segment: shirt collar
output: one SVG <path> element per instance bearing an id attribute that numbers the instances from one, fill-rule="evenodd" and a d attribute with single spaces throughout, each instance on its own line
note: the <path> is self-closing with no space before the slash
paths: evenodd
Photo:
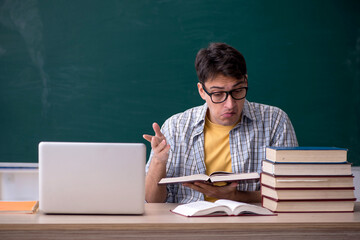
<path id="1" fill-rule="evenodd" d="M 245 99 L 244 105 L 242 113 L 242 121 L 239 122 L 245 121 L 246 118 L 251 121 L 255 120 L 256 118 L 255 113 L 254 115 L 254 111 L 248 101 L 248 100 Z"/>
<path id="2" fill-rule="evenodd" d="M 197 135 L 202 133 L 204 128 L 206 115 L 208 107 L 206 103 L 201 106 L 200 105 L 199 111 L 195 120 L 195 129 L 194 134 Z"/>
<path id="3" fill-rule="evenodd" d="M 203 126 L 205 121 L 206 114 L 208 107 L 206 103 L 204 103 L 201 107 L 200 105 L 200 110 L 195 121 L 195 124 L 196 126 L 201 125 Z"/>
<path id="4" fill-rule="evenodd" d="M 251 121 L 255 121 L 259 116 L 258 117 L 255 110 L 246 98 L 244 104 L 244 105 L 242 113 L 242 119 L 240 122 L 240 123 L 246 119 L 250 120 Z M 195 126 L 204 126 L 205 119 L 208 107 L 206 103 L 204 103 L 200 108 L 199 114 L 197 115 L 196 122 Z"/>
<path id="5" fill-rule="evenodd" d="M 244 105 L 242 113 L 241 121 L 238 123 L 240 124 L 244 122 L 251 121 L 256 121 L 259 117 L 254 109 L 247 99 L 245 99 Z M 195 124 L 197 130 L 195 131 L 197 135 L 198 134 L 202 132 L 204 127 L 206 115 L 208 107 L 206 103 L 204 103 L 200 108 L 199 114 L 197 116 Z"/>

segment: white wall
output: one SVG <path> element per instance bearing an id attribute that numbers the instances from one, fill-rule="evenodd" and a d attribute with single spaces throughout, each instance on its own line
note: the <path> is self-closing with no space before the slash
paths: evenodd
<path id="1" fill-rule="evenodd" d="M 357 199 L 358 200 L 355 200 L 360 202 L 360 167 L 352 167 L 352 172 L 354 176 L 355 195 L 355 196 Z"/>
<path id="2" fill-rule="evenodd" d="M 38 170 L 23 170 L 21 171 L 12 171 L 0 172 L 0 200 L 39 200 L 39 191 Z"/>

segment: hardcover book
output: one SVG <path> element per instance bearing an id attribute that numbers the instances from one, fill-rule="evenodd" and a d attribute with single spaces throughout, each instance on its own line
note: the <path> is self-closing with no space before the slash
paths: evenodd
<path id="1" fill-rule="evenodd" d="M 278 189 L 285 188 L 349 188 L 353 187 L 353 181 L 354 177 L 353 175 L 337 176 L 281 176 L 271 175 L 263 172 L 261 175 L 261 183 L 270 187 Z"/>
<path id="2" fill-rule="evenodd" d="M 355 199 L 354 191 L 354 187 L 346 188 L 334 188 L 330 189 L 322 188 L 301 188 L 303 189 L 297 188 L 273 188 L 262 184 L 261 188 L 261 192 L 262 196 L 266 196 L 273 199 L 286 200 L 303 200 L 308 199 L 306 200 L 331 199 Z"/>
<path id="3" fill-rule="evenodd" d="M 258 180 L 260 177 L 259 173 L 255 172 L 249 173 L 238 173 L 218 172 L 214 172 L 209 176 L 205 174 L 198 174 L 186 176 L 178 177 L 164 178 L 160 180 L 158 184 L 182 183 L 188 182 L 205 181 L 214 183 L 217 182 L 224 182 L 245 181 L 251 181 Z"/>
<path id="4" fill-rule="evenodd" d="M 291 175 L 303 176 L 306 175 L 320 175 L 324 176 L 335 175 L 352 175 L 351 168 L 351 163 L 317 163 L 319 164 L 311 163 L 275 163 L 265 160 L 262 167 L 263 172 L 274 175 L 282 176 Z"/>
<path id="5" fill-rule="evenodd" d="M 251 215 L 274 215 L 272 212 L 265 208 L 258 206 L 241 202 L 238 202 L 230 200 L 221 199 L 214 202 L 214 203 L 206 201 L 198 201 L 180 205 L 175 208 L 176 209 L 170 210 L 174 213 L 185 216 L 189 217 L 210 216 L 228 216 Z"/>
<path id="6" fill-rule="evenodd" d="M 274 212 L 295 212 L 293 213 L 300 212 L 354 212 L 355 199 L 342 199 L 328 200 L 330 199 L 324 200 L 284 200 L 274 199 L 264 196 L 262 198 L 262 206 Z"/>
<path id="7" fill-rule="evenodd" d="M 343 163 L 347 161 L 347 149 L 332 147 L 266 147 L 266 159 L 273 162 L 294 163 L 310 163 L 315 162 L 322 163 Z"/>

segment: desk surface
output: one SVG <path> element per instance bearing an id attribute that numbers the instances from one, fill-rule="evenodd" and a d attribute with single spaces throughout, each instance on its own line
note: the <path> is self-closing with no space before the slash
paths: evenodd
<path id="1" fill-rule="evenodd" d="M 18 237 L 25 239 L 40 239 L 53 238 L 58 233 L 60 240 L 83 234 L 91 235 L 90 239 L 96 239 L 97 235 L 101 239 L 111 239 L 114 235 L 118 239 L 131 237 L 144 238 L 168 238 L 170 233 L 173 239 L 179 238 L 184 239 L 199 239 L 203 238 L 216 239 L 220 236 L 224 239 L 241 239 L 241 235 L 245 238 L 252 236 L 260 237 L 264 239 L 273 239 L 281 237 L 304 238 L 311 239 L 311 236 L 317 239 L 332 239 L 355 238 L 360 239 L 360 202 L 356 202 L 355 213 L 281 213 L 276 216 L 251 216 L 229 217 L 204 217 L 190 218 L 174 214 L 168 210 L 175 208 L 176 204 L 145 204 L 145 214 L 139 216 L 125 215 L 45 215 L 41 213 L 33 214 L 0 214 L 0 233 L 1 239 L 14 239 Z"/>

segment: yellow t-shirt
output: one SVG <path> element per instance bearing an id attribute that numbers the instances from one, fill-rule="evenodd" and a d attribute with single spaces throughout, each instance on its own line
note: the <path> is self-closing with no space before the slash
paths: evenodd
<path id="1" fill-rule="evenodd" d="M 232 172 L 231 156 L 230 152 L 229 135 L 230 130 L 233 129 L 236 124 L 232 126 L 226 126 L 220 125 L 213 123 L 206 117 L 205 121 L 204 134 L 204 145 L 206 173 L 208 175 L 216 171 L 221 171 Z M 217 200 L 216 198 L 212 198 L 205 195 L 205 200 L 213 202 Z"/>

